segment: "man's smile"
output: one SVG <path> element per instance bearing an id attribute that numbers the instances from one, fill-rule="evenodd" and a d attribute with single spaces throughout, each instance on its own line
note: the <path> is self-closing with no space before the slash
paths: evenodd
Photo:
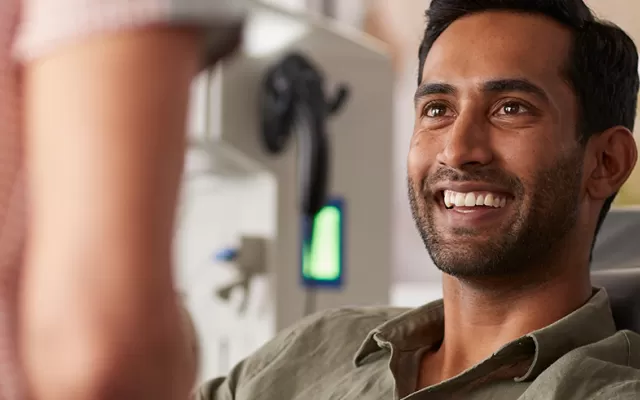
<path id="1" fill-rule="evenodd" d="M 514 195 L 506 189 L 485 183 L 470 182 L 456 183 L 437 185 L 435 193 L 435 199 L 437 203 L 438 214 L 442 216 L 443 224 L 455 228 L 474 228 L 498 224 L 503 219 L 514 200 Z"/>

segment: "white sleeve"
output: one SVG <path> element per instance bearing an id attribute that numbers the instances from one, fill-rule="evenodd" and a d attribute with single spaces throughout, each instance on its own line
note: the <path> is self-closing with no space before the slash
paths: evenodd
<path id="1" fill-rule="evenodd" d="M 230 35 L 239 33 L 241 24 L 246 11 L 246 0 L 22 0 L 20 16 L 14 46 L 14 54 L 19 61 L 24 61 L 42 56 L 58 47 L 94 34 L 114 32 L 156 25 L 183 26 L 191 26 L 203 28 L 207 33 L 207 46 L 202 57 L 215 53 L 222 42 L 230 40 Z"/>

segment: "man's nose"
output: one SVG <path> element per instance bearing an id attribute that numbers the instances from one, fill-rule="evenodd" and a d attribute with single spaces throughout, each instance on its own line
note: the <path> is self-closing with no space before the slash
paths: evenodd
<path id="1" fill-rule="evenodd" d="M 438 162 L 453 168 L 460 169 L 464 166 L 472 164 L 487 165 L 493 160 L 493 156 L 487 124 L 470 116 L 464 116 L 460 115 L 453 124 L 450 131 L 446 134 L 445 145 L 439 153 L 437 157 Z"/>

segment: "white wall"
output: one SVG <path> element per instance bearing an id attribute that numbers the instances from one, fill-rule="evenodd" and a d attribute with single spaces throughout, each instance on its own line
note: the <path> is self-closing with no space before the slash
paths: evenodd
<path id="1" fill-rule="evenodd" d="M 394 283 L 391 289 L 391 305 L 401 307 L 410 307 L 408 308 L 418 307 L 432 301 L 437 300 L 442 298 L 442 291 L 441 280 L 435 278 L 434 280 L 422 282 L 398 282 Z"/>

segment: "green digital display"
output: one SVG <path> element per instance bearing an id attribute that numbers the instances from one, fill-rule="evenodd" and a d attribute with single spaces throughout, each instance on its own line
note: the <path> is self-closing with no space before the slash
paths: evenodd
<path id="1" fill-rule="evenodd" d="M 327 284 L 340 285 L 343 271 L 343 219 L 344 219 L 342 202 L 334 201 L 325 206 L 315 217 L 314 221 L 311 241 L 302 240 L 302 277 L 306 284 Z"/>

